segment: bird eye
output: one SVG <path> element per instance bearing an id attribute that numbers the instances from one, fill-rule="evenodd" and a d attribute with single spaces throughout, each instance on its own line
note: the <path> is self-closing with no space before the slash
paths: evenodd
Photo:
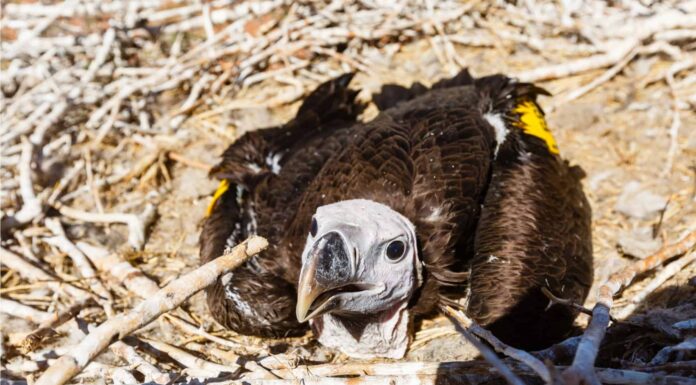
<path id="1" fill-rule="evenodd" d="M 317 219 L 313 218 L 312 219 L 310 230 L 310 233 L 312 237 L 315 237 L 317 233 L 318 229 L 318 225 L 316 220 Z"/>
<path id="2" fill-rule="evenodd" d="M 405 249 L 405 245 L 404 242 L 400 241 L 397 240 L 392 242 L 387 246 L 386 253 L 387 257 L 391 260 L 396 260 L 402 257 L 404 253 Z"/>

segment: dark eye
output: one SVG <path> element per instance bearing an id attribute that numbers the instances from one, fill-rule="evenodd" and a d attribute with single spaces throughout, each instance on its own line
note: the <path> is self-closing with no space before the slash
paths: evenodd
<path id="1" fill-rule="evenodd" d="M 313 218 L 312 219 L 310 230 L 310 233 L 312 237 L 315 237 L 317 233 L 318 229 L 318 225 L 316 220 L 317 219 Z"/>
<path id="2" fill-rule="evenodd" d="M 392 260 L 396 260 L 400 258 L 401 258 L 404 253 L 405 249 L 405 244 L 401 241 L 392 241 L 387 247 L 386 252 L 387 257 Z"/>

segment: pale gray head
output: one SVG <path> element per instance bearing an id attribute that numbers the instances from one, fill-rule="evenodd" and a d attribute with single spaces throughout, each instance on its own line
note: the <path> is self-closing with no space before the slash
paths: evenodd
<path id="1" fill-rule="evenodd" d="M 374 315 L 405 304 L 419 285 L 421 272 L 417 252 L 415 228 L 407 218 L 387 206 L 368 200 L 347 200 L 319 207 L 314 215 L 302 257 L 302 269 L 298 286 L 297 317 L 301 322 L 326 314 L 355 316 L 364 315 Z"/>

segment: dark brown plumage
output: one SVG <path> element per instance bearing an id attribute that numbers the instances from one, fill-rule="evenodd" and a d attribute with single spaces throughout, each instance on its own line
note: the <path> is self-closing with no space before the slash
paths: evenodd
<path id="1" fill-rule="evenodd" d="M 423 283 L 409 302 L 413 314 L 430 314 L 441 300 L 462 298 L 469 291 L 467 313 L 506 341 L 524 348 L 541 347 L 562 337 L 570 328 L 575 312 L 557 304 L 546 310 L 548 301 L 539 289 L 544 286 L 556 295 L 582 303 L 592 282 L 590 223 L 590 208 L 580 187 L 580 171 L 558 157 L 543 131 L 526 130 L 524 120 L 540 114 L 534 98 L 544 91 L 529 84 L 516 83 L 501 75 L 472 79 L 466 71 L 454 78 L 436 83 L 432 88 L 388 86 L 374 100 L 383 112 L 368 124 L 355 121 L 364 106 L 354 101 L 356 92 L 346 88 L 353 75 L 344 75 L 322 85 L 305 100 L 294 119 L 282 126 L 247 133 L 229 147 L 210 175 L 229 182 L 229 187 L 215 202 L 201 232 L 201 261 L 206 262 L 253 233 L 268 237 L 270 248 L 207 290 L 210 312 L 220 323 L 240 333 L 267 336 L 281 336 L 299 333 L 306 328 L 295 319 L 296 290 L 302 254 L 313 213 L 320 206 L 348 199 L 366 199 L 387 205 L 410 220 L 416 229 L 420 258 L 424 265 Z"/>

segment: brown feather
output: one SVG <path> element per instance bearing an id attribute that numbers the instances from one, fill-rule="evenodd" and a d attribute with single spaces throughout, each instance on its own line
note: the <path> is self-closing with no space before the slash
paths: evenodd
<path id="1" fill-rule="evenodd" d="M 253 232 L 268 237 L 271 247 L 232 275 L 226 289 L 221 281 L 208 291 L 211 313 L 223 324 L 242 333 L 279 336 L 302 330 L 294 318 L 295 289 L 301 265 L 300 259 L 312 215 L 319 206 L 343 200 L 363 198 L 382 203 L 408 217 L 416 228 L 420 255 L 425 267 L 423 284 L 410 303 L 416 315 L 431 312 L 440 301 L 464 296 L 470 287 L 469 315 L 505 335 L 513 322 L 536 325 L 539 330 L 559 319 L 557 336 L 567 332 L 574 314 L 563 309 L 537 310 L 546 304 L 537 294 L 542 284 L 559 296 L 581 302 L 586 295 L 591 277 L 590 211 L 575 173 L 537 137 L 526 134 L 514 124 L 520 119 L 514 109 L 518 102 L 546 92 L 530 84 L 516 83 L 500 75 L 475 80 L 466 71 L 454 78 L 439 82 L 430 90 L 422 86 L 389 88 L 375 99 L 386 110 L 368 124 L 354 121 L 364 106 L 354 102 L 356 92 L 346 88 L 352 75 L 346 75 L 322 85 L 306 99 L 296 118 L 283 126 L 248 133 L 230 146 L 211 174 L 231 181 L 231 187 L 216 204 L 201 233 L 201 255 L 203 262 L 219 255 L 227 242 L 238 243 Z M 483 118 L 486 113 L 501 113 L 510 132 L 504 143 L 497 145 L 493 127 Z M 280 172 L 267 160 L 277 155 Z M 260 317 L 250 317 L 248 307 Z M 490 264 L 491 254 L 499 260 Z M 530 341 L 512 341 L 521 345 Z"/>

